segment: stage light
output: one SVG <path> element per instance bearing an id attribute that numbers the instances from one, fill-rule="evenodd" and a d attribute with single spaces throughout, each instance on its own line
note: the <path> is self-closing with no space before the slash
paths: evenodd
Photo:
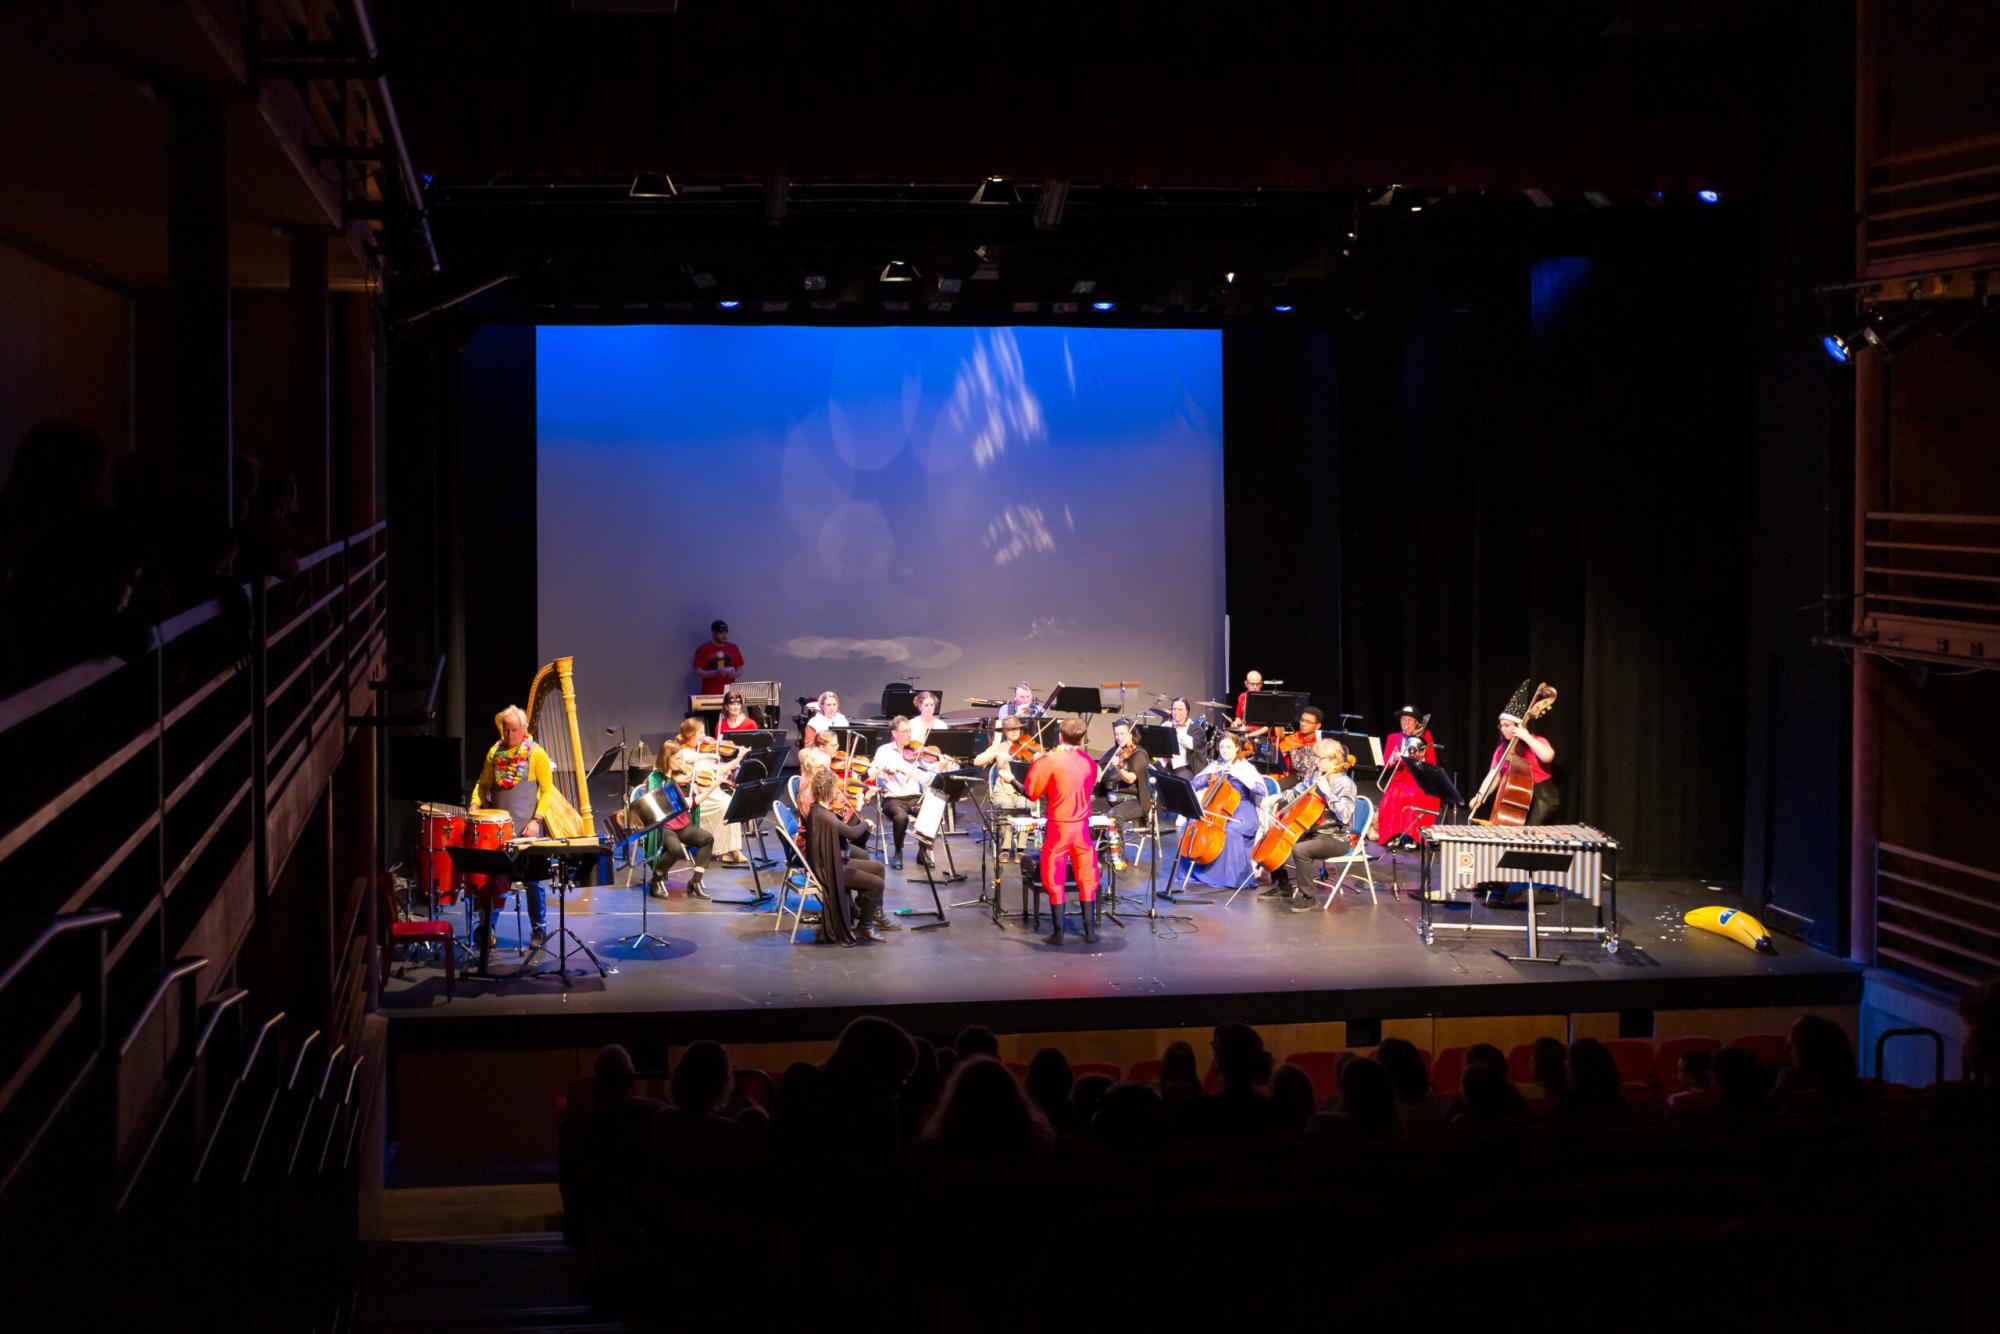
<path id="1" fill-rule="evenodd" d="M 1857 330 L 1852 334 L 1845 335 L 1832 333 L 1822 335 L 1822 345 L 1828 356 L 1837 363 L 1845 364 L 1851 361 L 1855 348 L 1861 338 L 1861 331 Z"/>
<path id="2" fill-rule="evenodd" d="M 879 281 L 885 283 L 902 283 L 915 281 L 920 275 L 915 266 L 901 259 L 892 259 L 884 265 L 878 277 Z"/>
<path id="3" fill-rule="evenodd" d="M 937 285 L 940 292 L 955 294 L 961 291 L 963 278 L 940 276 L 937 281 Z"/>
<path id="4" fill-rule="evenodd" d="M 1115 310 L 1115 303 L 1110 301 L 1100 300 L 1092 303 L 1092 309 L 1099 312 L 1107 312 Z"/>
<path id="5" fill-rule="evenodd" d="M 1068 182 L 1047 180 L 1042 183 L 1033 220 L 1034 227 L 1039 230 L 1054 230 L 1060 225 L 1069 187 Z"/>
<path id="6" fill-rule="evenodd" d="M 1403 187 L 1399 184 L 1392 184 L 1378 196 L 1369 202 L 1371 207 L 1386 207 L 1393 204 L 1397 191 Z"/>
<path id="7" fill-rule="evenodd" d="M 1072 286 L 1072 295 L 1088 295 L 1094 291 L 1096 284 L 1094 279 L 1077 279 Z"/>
<path id="8" fill-rule="evenodd" d="M 718 308 L 725 310 L 735 310 L 741 305 L 740 301 L 732 299 L 725 299 L 717 302 Z"/>
<path id="9" fill-rule="evenodd" d="M 1696 197 L 1705 204 L 1715 204 L 1719 202 L 1720 196 L 1718 191 L 1711 189 L 1703 189 L 1696 192 Z"/>
<path id="10" fill-rule="evenodd" d="M 1013 201 L 1009 198 L 1000 196 L 1013 194 L 1012 192 L 993 188 L 989 197 L 989 187 L 1003 187 L 1006 179 L 1000 176 L 988 176 L 979 184 L 970 200 L 972 205 L 1004 205 Z"/>
<path id="11" fill-rule="evenodd" d="M 691 282 L 696 289 L 705 291 L 713 289 L 716 285 L 716 279 L 711 273 L 703 272 L 695 272 L 690 275 Z"/>
<path id="12" fill-rule="evenodd" d="M 1554 201 L 1544 190 L 1530 188 L 1523 193 L 1537 209 L 1549 209 L 1554 207 Z"/>
<path id="13" fill-rule="evenodd" d="M 1077 302 L 1057 302 L 1052 304 L 1052 312 L 1058 314 L 1074 314 L 1078 312 L 1079 307 Z"/>
<path id="14" fill-rule="evenodd" d="M 806 275 L 803 281 L 804 291 L 822 291 L 826 289 L 827 279 L 825 275 Z"/>
<path id="15" fill-rule="evenodd" d="M 1273 306 L 1274 312 L 1282 314 L 1291 313 L 1295 307 L 1288 304 L 1279 304 Z"/>
<path id="16" fill-rule="evenodd" d="M 1226 284 L 1234 284 L 1237 276 L 1234 271 L 1227 271 L 1224 276 L 1224 280 Z"/>
<path id="17" fill-rule="evenodd" d="M 1585 191 L 1582 198 L 1594 208 L 1600 209 L 1608 207 L 1611 202 L 1608 196 L 1601 192 L 1595 191 Z"/>
<path id="18" fill-rule="evenodd" d="M 663 173 L 638 173 L 634 178 L 627 197 L 636 199 L 673 198 L 677 196 L 678 191 L 670 176 Z"/>

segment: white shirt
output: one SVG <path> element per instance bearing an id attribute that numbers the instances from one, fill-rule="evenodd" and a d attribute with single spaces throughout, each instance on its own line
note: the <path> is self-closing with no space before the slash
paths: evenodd
<path id="1" fill-rule="evenodd" d="M 933 730 L 945 728 L 946 724 L 934 718 L 927 720 L 921 714 L 907 720 L 913 745 L 924 745 L 929 734 Z"/>
<path id="2" fill-rule="evenodd" d="M 845 729 L 852 726 L 843 714 L 838 712 L 830 716 L 824 715 L 816 710 L 808 719 L 806 725 L 809 745 L 811 738 L 817 734 L 838 729 Z"/>
<path id="3" fill-rule="evenodd" d="M 904 758 L 899 747 L 892 742 L 879 747 L 871 763 L 870 776 L 876 780 L 885 796 L 893 798 L 916 797 L 932 779 L 933 774 Z"/>
<path id="4" fill-rule="evenodd" d="M 1193 745 L 1190 726 L 1174 727 L 1174 733 L 1177 747 L 1172 763 L 1175 768 L 1188 767 L 1190 759 L 1190 752 Z"/>

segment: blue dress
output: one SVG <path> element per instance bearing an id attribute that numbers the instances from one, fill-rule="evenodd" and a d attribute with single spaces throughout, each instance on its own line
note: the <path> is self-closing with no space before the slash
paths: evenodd
<path id="1" fill-rule="evenodd" d="M 1221 854 L 1208 864 L 1194 866 L 1189 883 L 1231 890 L 1244 881 L 1251 868 L 1251 853 L 1259 828 L 1258 802 L 1265 793 L 1261 783 L 1253 788 L 1232 774 L 1226 779 L 1238 788 L 1241 799 L 1235 812 L 1229 819 L 1227 833 Z M 1177 860 L 1174 870 L 1175 883 L 1186 868 L 1184 860 Z M 1197 791 L 1201 790 L 1207 782 L 1206 771 L 1196 779 Z"/>

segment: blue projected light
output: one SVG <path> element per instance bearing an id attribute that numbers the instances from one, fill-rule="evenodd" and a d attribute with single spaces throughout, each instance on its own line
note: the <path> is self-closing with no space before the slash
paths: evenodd
<path id="1" fill-rule="evenodd" d="M 1720 196 L 1718 191 L 1711 189 L 1702 189 L 1697 192 L 1697 199 L 1706 204 L 1715 204 L 1719 202 Z"/>
<path id="2" fill-rule="evenodd" d="M 1278 304 L 1273 307 L 1274 312 L 1282 314 L 1293 312 L 1294 306 L 1287 304 Z"/>
<path id="3" fill-rule="evenodd" d="M 1100 300 L 1092 303 L 1092 309 L 1099 312 L 1107 312 L 1115 310 L 1115 303 L 1107 300 Z"/>
<path id="4" fill-rule="evenodd" d="M 740 301 L 731 299 L 733 300 L 722 300 L 717 303 L 720 309 L 729 310 L 737 309 L 740 305 Z"/>
<path id="5" fill-rule="evenodd" d="M 710 324 L 542 326 L 535 332 L 536 508 L 541 523 L 533 633 L 588 674 L 580 726 L 669 731 L 700 682 L 686 670 L 711 621 L 726 618 L 754 679 L 781 682 L 785 697 L 830 689 L 868 710 L 886 682 L 912 675 L 949 700 L 1027 679 L 1044 691 L 1057 680 L 1097 680 L 1111 661 L 1128 677 L 1185 689 L 1226 677 L 1216 634 L 1224 609 L 1222 334 L 1216 329 L 1129 328 L 1073 318 L 1056 326 L 798 326 L 734 321 L 762 303 L 742 298 L 735 316 L 710 308 Z M 1172 514 L 1176 560 L 1169 571 L 1148 543 L 1131 541 L 1131 514 Z M 1096 582 L 1173 605 L 1173 615 L 1099 614 Z M 670 530 L 675 558 L 633 560 L 632 552 Z"/>

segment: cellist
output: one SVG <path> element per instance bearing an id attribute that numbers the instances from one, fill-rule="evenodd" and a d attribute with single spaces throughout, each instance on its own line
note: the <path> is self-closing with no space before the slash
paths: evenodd
<path id="1" fill-rule="evenodd" d="M 1309 789 L 1317 790 L 1327 805 L 1320 823 L 1298 839 L 1286 864 L 1274 872 L 1271 886 L 1264 891 L 1264 897 L 1307 898 L 1304 907 L 1313 907 L 1315 878 L 1314 863 L 1322 859 L 1345 855 L 1349 848 L 1351 824 L 1359 791 L 1348 770 L 1351 766 L 1344 745 L 1330 738 L 1320 738 L 1312 749 L 1315 770 L 1310 780 L 1293 789 L 1292 796 L 1295 800 Z"/>
<path id="2" fill-rule="evenodd" d="M 1499 716 L 1499 741 L 1493 753 L 1490 767 L 1499 768 L 1510 742 L 1519 741 L 1515 752 L 1526 759 L 1535 794 L 1524 822 L 1531 825 L 1548 823 L 1561 806 L 1560 787 L 1552 782 L 1548 766 L 1555 761 L 1556 751 L 1551 743 L 1530 731 L 1523 717 L 1529 706 L 1528 683 L 1524 682 L 1522 687 Z"/>
<path id="3" fill-rule="evenodd" d="M 1228 820 L 1226 837 L 1220 853 L 1213 861 L 1195 865 L 1189 877 L 1192 883 L 1231 890 L 1243 882 L 1250 867 L 1250 853 L 1259 830 L 1258 808 L 1267 791 L 1263 777 L 1240 752 L 1243 742 L 1238 732 L 1226 732 L 1216 738 L 1215 757 L 1192 781 L 1198 793 L 1206 793 L 1213 782 L 1228 782 L 1238 787 L 1241 800 Z M 1176 864 L 1174 875 L 1179 876 L 1183 866 Z"/>

